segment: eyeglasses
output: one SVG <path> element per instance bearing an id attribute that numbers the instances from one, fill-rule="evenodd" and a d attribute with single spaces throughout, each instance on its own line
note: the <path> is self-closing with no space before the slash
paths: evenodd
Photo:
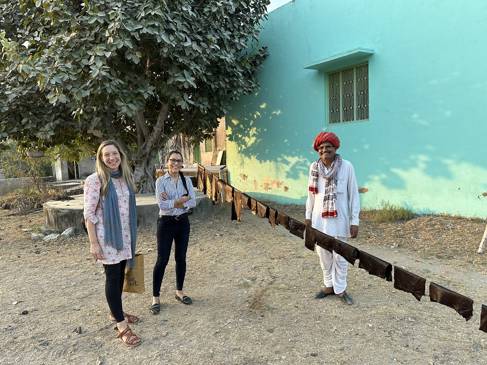
<path id="1" fill-rule="evenodd" d="M 180 164 L 183 163 L 183 160 L 179 159 L 169 159 L 170 162 L 176 164 L 176 163 Z"/>

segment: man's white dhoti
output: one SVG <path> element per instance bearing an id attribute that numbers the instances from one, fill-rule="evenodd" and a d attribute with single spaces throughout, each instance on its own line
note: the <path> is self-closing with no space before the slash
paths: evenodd
<path id="1" fill-rule="evenodd" d="M 317 245 L 316 246 L 316 251 L 320 260 L 320 265 L 323 271 L 324 286 L 329 288 L 333 287 L 335 294 L 340 294 L 344 292 L 347 286 L 347 282 L 348 262 L 340 255 L 335 252 L 330 252 Z M 347 242 L 347 237 L 336 237 L 342 241 Z"/>

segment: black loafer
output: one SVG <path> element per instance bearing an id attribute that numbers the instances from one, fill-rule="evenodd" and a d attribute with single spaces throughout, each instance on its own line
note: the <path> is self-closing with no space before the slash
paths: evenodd
<path id="1" fill-rule="evenodd" d="M 184 295 L 182 298 L 177 295 L 175 295 L 175 299 L 176 299 L 182 303 L 187 305 L 191 305 L 192 303 L 192 299 L 188 296 Z"/>
<path id="2" fill-rule="evenodd" d="M 155 303 L 157 304 L 152 304 L 149 309 L 152 314 L 156 315 L 160 313 L 160 311 L 161 307 L 159 303 Z"/>
<path id="3" fill-rule="evenodd" d="M 340 295 L 340 300 L 341 298 L 342 302 L 348 305 L 353 305 L 354 303 L 353 299 L 352 298 L 348 293 L 344 292 L 342 293 L 344 294 Z"/>

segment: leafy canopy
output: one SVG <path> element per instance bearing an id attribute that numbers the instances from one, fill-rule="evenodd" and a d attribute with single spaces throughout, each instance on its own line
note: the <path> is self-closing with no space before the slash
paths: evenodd
<path id="1" fill-rule="evenodd" d="M 43 147 L 59 144 L 69 145 L 81 137 L 85 143 L 94 145 L 106 138 L 117 138 L 130 150 L 136 162 L 145 164 L 170 137 L 182 133 L 197 141 L 207 137 L 218 124 L 217 118 L 225 115 L 230 104 L 244 94 L 250 93 L 257 88 L 255 74 L 267 54 L 265 48 L 257 46 L 257 39 L 269 0 L 83 0 L 30 0 L 10 1 L 0 0 L 0 141 L 10 137 L 22 144 Z"/>

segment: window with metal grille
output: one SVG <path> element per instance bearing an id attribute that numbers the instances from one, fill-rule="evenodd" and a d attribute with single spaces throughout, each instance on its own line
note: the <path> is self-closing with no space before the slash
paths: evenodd
<path id="1" fill-rule="evenodd" d="M 369 116 L 368 85 L 368 64 L 364 64 L 355 67 L 328 74 L 329 86 L 329 123 L 335 123 L 359 120 L 367 120 Z"/>

